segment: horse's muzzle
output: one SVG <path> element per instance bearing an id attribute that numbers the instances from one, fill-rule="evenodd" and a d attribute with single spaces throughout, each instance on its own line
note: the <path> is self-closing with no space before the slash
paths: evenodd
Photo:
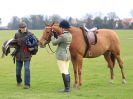
<path id="1" fill-rule="evenodd" d="M 45 48 L 45 44 L 44 46 L 40 41 L 39 44 L 40 48 Z"/>

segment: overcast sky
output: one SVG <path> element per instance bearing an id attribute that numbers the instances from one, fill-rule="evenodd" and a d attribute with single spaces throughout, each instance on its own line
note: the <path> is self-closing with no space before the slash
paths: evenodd
<path id="1" fill-rule="evenodd" d="M 41 14 L 42 15 L 47 15 L 49 16 L 54 14 L 58 14 L 62 17 L 64 18 L 70 16 L 74 18 L 80 18 L 86 15 L 87 13 L 95 15 L 96 13 L 100 12 L 104 15 L 105 15 L 110 12 L 115 12 L 118 17 L 123 18 L 131 17 L 130 11 L 133 10 L 133 0 L 1 0 L 0 3 L 0 18 L 2 18 L 2 22 L 1 26 L 7 25 L 7 23 L 11 20 L 12 16 L 17 16 L 20 18 L 25 16 Z"/>

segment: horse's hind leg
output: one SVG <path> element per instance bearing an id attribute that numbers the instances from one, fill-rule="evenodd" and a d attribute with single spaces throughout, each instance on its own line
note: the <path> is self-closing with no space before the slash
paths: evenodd
<path id="1" fill-rule="evenodd" d="M 106 52 L 104 55 L 104 57 L 108 64 L 108 66 L 110 69 L 110 76 L 111 74 L 110 79 L 111 77 L 110 83 L 113 83 L 114 77 L 114 70 L 113 70 L 115 63 L 115 57 L 113 61 L 111 58 L 111 52 Z"/>
<path id="2" fill-rule="evenodd" d="M 120 53 L 116 53 L 118 54 L 115 54 L 115 56 L 118 62 L 119 66 L 121 70 L 122 78 L 122 83 L 126 83 L 124 70 L 124 65 L 122 59 L 120 57 Z"/>

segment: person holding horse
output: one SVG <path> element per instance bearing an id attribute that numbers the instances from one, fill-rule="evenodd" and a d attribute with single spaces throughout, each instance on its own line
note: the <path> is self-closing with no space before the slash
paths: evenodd
<path id="1" fill-rule="evenodd" d="M 28 38 L 29 35 L 31 40 L 33 36 L 31 38 L 31 35 L 34 35 L 32 33 L 28 31 L 27 26 L 28 25 L 24 22 L 20 22 L 19 26 L 18 26 L 19 28 L 17 34 L 16 32 L 14 38 L 17 42 L 17 45 L 19 46 L 15 47 L 15 53 L 13 53 L 16 59 L 16 76 L 17 86 L 21 86 L 22 80 L 21 76 L 21 72 L 23 64 L 24 64 L 24 68 L 25 72 L 24 77 L 24 89 L 29 89 L 30 87 L 30 62 L 32 55 L 32 53 L 31 52 L 35 50 L 35 47 L 33 46 L 31 47 L 27 46 L 27 40 L 29 40 L 29 36 Z M 36 43 L 38 42 L 33 42 Z M 35 41 L 34 39 L 33 41 Z"/>
<path id="2" fill-rule="evenodd" d="M 69 47 L 71 43 L 72 39 L 72 37 L 71 33 L 66 30 L 70 28 L 70 24 L 65 20 L 64 20 L 62 21 L 61 21 L 59 25 L 62 31 L 62 34 L 57 37 L 59 38 L 54 37 L 54 34 L 52 34 L 51 39 L 52 43 L 54 46 L 58 45 L 57 49 L 56 50 L 56 57 L 58 66 L 61 74 L 62 74 L 62 78 L 64 83 L 64 87 L 66 87 L 62 90 L 60 91 L 63 92 L 70 92 L 70 79 L 69 68 L 70 58 L 71 60 L 70 56 L 71 58 L 70 54 Z"/>

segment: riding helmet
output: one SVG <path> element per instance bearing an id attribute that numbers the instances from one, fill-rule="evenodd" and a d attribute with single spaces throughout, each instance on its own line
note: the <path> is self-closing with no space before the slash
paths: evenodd
<path id="1" fill-rule="evenodd" d="M 59 25 L 60 27 L 65 28 L 70 28 L 70 23 L 69 25 L 68 21 L 64 20 L 62 20 Z"/>

